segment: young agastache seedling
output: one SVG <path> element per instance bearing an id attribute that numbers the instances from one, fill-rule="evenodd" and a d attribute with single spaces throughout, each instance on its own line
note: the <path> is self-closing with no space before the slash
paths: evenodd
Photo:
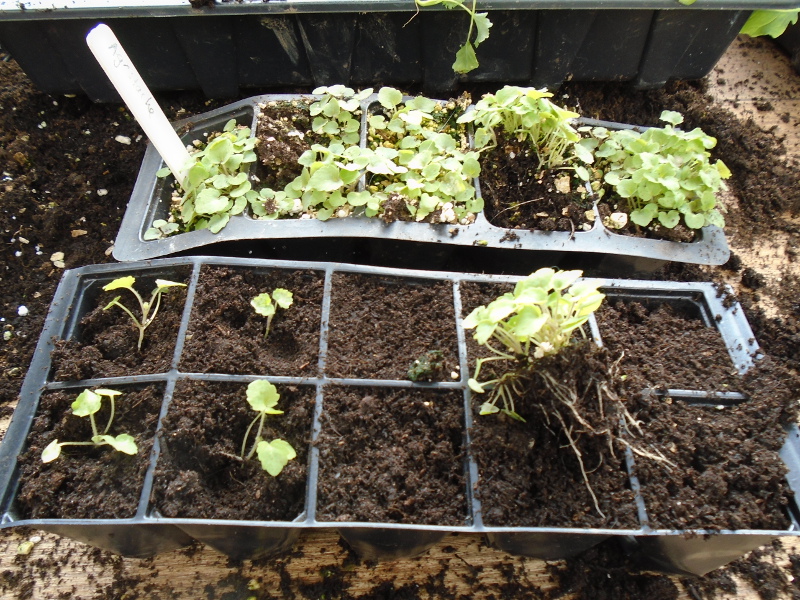
<path id="1" fill-rule="evenodd" d="M 247 388 L 246 395 L 247 401 L 253 410 L 258 413 L 248 427 L 244 437 L 240 456 L 247 461 L 257 454 L 263 469 L 275 478 L 289 462 L 297 456 L 293 447 L 283 439 L 275 439 L 270 442 L 263 440 L 261 436 L 267 415 L 280 415 L 284 412 L 276 409 L 280 396 L 273 384 L 265 380 L 258 380 L 250 383 Z M 257 421 L 259 425 L 250 451 L 245 455 L 248 440 L 252 429 Z"/>
<path id="2" fill-rule="evenodd" d="M 138 317 L 120 301 L 121 296 L 116 297 L 102 310 L 107 310 L 113 306 L 119 306 L 132 320 L 139 333 L 137 349 L 141 350 L 145 332 L 155 319 L 161 304 L 161 297 L 170 287 L 185 287 L 186 284 L 160 279 L 156 279 L 156 288 L 152 291 L 149 301 L 145 301 L 133 286 L 136 278 L 132 276 L 126 276 L 114 280 L 103 287 L 104 292 L 119 289 L 126 289 L 134 295 L 139 304 L 141 315 Z"/>
<path id="3" fill-rule="evenodd" d="M 121 434 L 114 436 L 108 434 L 115 415 L 115 397 L 121 395 L 121 392 L 109 389 L 98 389 L 94 391 L 86 389 L 71 404 L 73 414 L 79 417 L 89 417 L 93 434 L 90 441 L 81 441 L 59 442 L 56 438 L 42 451 L 41 460 L 45 463 L 51 462 L 59 457 L 64 446 L 99 446 L 108 445 L 120 452 L 134 456 L 138 451 L 134 438 L 128 434 Z M 105 427 L 101 433 L 98 428 L 94 415 L 101 409 L 103 396 L 109 398 L 110 404 L 110 414 Z"/>
<path id="4" fill-rule="evenodd" d="M 293 293 L 283 288 L 277 288 L 271 293 L 265 292 L 258 295 L 251 300 L 251 305 L 258 315 L 267 317 L 267 323 L 264 336 L 267 339 L 270 329 L 272 320 L 276 313 L 277 308 L 288 309 L 293 303 Z"/>
<path id="5" fill-rule="evenodd" d="M 543 267 L 516 284 L 514 291 L 507 293 L 485 306 L 476 307 L 462 322 L 464 329 L 475 329 L 474 339 L 491 352 L 492 356 L 477 360 L 474 375 L 468 382 L 470 388 L 477 393 L 490 392 L 488 401 L 481 406 L 481 414 L 504 413 L 516 419 L 522 420 L 515 410 L 514 398 L 522 395 L 522 384 L 537 360 L 556 353 L 569 344 L 574 331 L 582 326 L 600 305 L 605 297 L 591 281 L 578 281 L 583 271 L 559 271 Z M 478 378 L 483 364 L 501 360 L 509 366 L 509 370 L 490 380 L 481 382 Z M 496 405 L 502 399 L 502 409 Z"/>

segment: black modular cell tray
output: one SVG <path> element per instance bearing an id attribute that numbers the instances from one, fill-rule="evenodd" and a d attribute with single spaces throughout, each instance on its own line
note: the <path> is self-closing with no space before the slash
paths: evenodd
<path id="1" fill-rule="evenodd" d="M 218 233 L 202 230 L 176 234 L 164 239 L 144 240 L 144 234 L 156 219 L 168 219 L 174 177 L 159 178 L 155 175 L 164 165 L 159 153 L 149 144 L 115 243 L 113 254 L 118 261 L 129 261 L 195 253 L 200 248 L 207 254 L 285 259 L 318 260 L 397 267 L 413 267 L 422 263 L 432 269 L 527 274 L 529 262 L 544 259 L 550 264 L 566 268 L 592 269 L 593 274 L 636 273 L 652 272 L 670 261 L 710 265 L 724 264 L 731 255 L 723 230 L 715 226 L 704 226 L 694 242 L 679 242 L 620 235 L 606 228 L 598 215 L 591 231 L 565 232 L 500 228 L 491 224 L 481 211 L 473 224 L 433 224 L 399 221 L 387 224 L 382 219 L 352 216 L 344 218 L 258 220 L 246 213 L 236 216 Z M 255 136 L 261 107 L 266 103 L 315 98 L 314 96 L 276 94 L 251 97 L 209 112 L 176 122 L 174 126 L 187 144 L 223 127 L 230 118 L 249 127 Z M 369 107 L 378 100 L 376 93 L 362 102 L 362 145 L 366 144 L 366 121 Z M 580 118 L 577 124 L 613 128 L 636 128 L 630 125 Z M 480 196 L 479 177 L 474 184 Z"/>
<path id="2" fill-rule="evenodd" d="M 450 91 L 463 84 L 510 82 L 538 86 L 556 86 L 565 81 L 631 81 L 641 87 L 659 87 L 671 79 L 699 79 L 710 72 L 755 8 L 795 8 L 791 0 L 708 0 L 687 8 L 670 0 L 484 0 L 477 5 L 494 22 L 489 38 L 476 49 L 480 67 L 466 76 L 456 75 L 450 67 L 470 25 L 464 11 L 436 7 L 419 10 L 413 0 L 281 0 L 269 2 L 258 0 L 217 1 L 213 5 L 193 9 L 186 0 L 139 1 L 135 0 L 102 1 L 0 0 L 0 45 L 13 56 L 35 84 L 47 93 L 84 93 L 96 101 L 119 101 L 118 96 L 86 47 L 84 36 L 100 21 L 111 26 L 151 90 L 201 90 L 209 97 L 234 98 L 247 88 L 272 89 L 340 83 L 361 86 L 381 81 L 387 84 L 420 86 L 427 92 Z"/>
<path id="3" fill-rule="evenodd" d="M 484 524 L 480 502 L 473 492 L 478 484 L 478 467 L 471 455 L 470 438 L 472 397 L 467 382 L 470 373 L 466 347 L 467 332 L 458 326 L 459 379 L 436 383 L 415 383 L 400 380 L 336 379 L 325 376 L 332 277 L 339 273 L 357 273 L 380 276 L 383 280 L 448 282 L 453 285 L 455 319 L 461 314 L 461 285 L 466 282 L 513 283 L 521 277 L 381 268 L 353 265 L 215 257 L 186 257 L 122 264 L 88 266 L 66 271 L 57 290 L 29 370 L 23 384 L 18 405 L 0 450 L 0 507 L 3 527 L 28 526 L 64 535 L 127 556 L 145 556 L 166 551 L 196 539 L 236 559 L 257 558 L 290 549 L 303 529 L 333 528 L 365 558 L 394 559 L 417 555 L 452 532 L 486 536 L 494 545 L 509 553 L 547 559 L 567 558 L 610 538 L 635 544 L 637 554 L 653 568 L 702 575 L 780 536 L 798 535 L 796 502 L 788 509 L 791 526 L 785 530 L 687 531 L 650 529 L 642 496 L 636 493 L 640 519 L 638 529 L 600 529 L 545 527 L 495 527 Z M 319 433 L 326 384 L 458 391 L 463 394 L 464 419 L 466 520 L 460 527 L 363 522 L 327 522 L 317 519 L 316 490 L 320 456 L 312 442 L 308 466 L 309 477 L 303 511 L 293 521 L 257 522 L 167 518 L 159 515 L 151 502 L 154 468 L 161 448 L 158 434 L 135 517 L 116 520 L 68 519 L 26 519 L 19 514 L 15 500 L 19 482 L 17 457 L 23 449 L 42 393 L 54 390 L 76 391 L 92 386 L 112 387 L 127 384 L 159 383 L 165 387 L 161 416 L 165 416 L 176 382 L 186 379 L 248 383 L 259 376 L 185 373 L 178 370 L 198 281 L 204 266 L 224 266 L 258 272 L 305 270 L 324 276 L 325 299 L 320 319 L 319 377 L 266 377 L 275 383 L 314 387 L 316 395 L 312 441 Z M 100 288 L 115 278 L 132 274 L 141 280 L 182 277 L 189 285 L 170 369 L 163 373 L 71 381 L 54 381 L 50 356 L 55 340 L 77 337 L 80 317 L 99 303 Z M 738 371 L 745 372 L 752 364 L 759 350 L 739 304 L 728 305 L 712 283 L 595 279 L 609 299 L 662 301 L 693 304 L 707 325 L 718 330 Z M 795 427 L 789 433 L 782 457 L 788 467 L 788 481 L 793 490 L 800 490 L 800 435 Z M 736 393 L 669 390 L 670 395 L 716 404 L 743 400 Z M 602 344 L 597 322 L 592 318 L 589 323 L 592 336 Z M 639 484 L 633 477 L 630 484 L 635 493 Z"/>

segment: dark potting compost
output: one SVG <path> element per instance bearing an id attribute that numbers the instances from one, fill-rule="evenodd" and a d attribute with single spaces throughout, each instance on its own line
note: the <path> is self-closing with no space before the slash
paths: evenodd
<path id="1" fill-rule="evenodd" d="M 465 525 L 467 506 L 464 490 L 463 401 L 460 392 L 427 391 L 418 389 L 326 386 L 320 435 L 316 443 L 320 453 L 320 474 L 317 518 L 321 520 L 402 523 L 438 525 Z"/>
<path id="2" fill-rule="evenodd" d="M 408 380 L 408 371 L 416 361 L 432 351 L 440 351 L 443 368 L 437 369 L 433 380 L 451 380 L 451 373 L 459 369 L 452 285 L 446 282 L 413 281 L 401 283 L 380 277 L 356 274 L 338 274 L 333 277 L 331 311 L 326 374 L 331 377 Z"/>
<path id="3" fill-rule="evenodd" d="M 310 271 L 295 271 L 283 270 L 257 271 L 219 267 L 206 267 L 201 273 L 179 368 L 186 372 L 295 376 L 316 375 L 318 370 L 321 309 L 323 294 L 323 276 Z M 285 289 L 293 293 L 293 304 L 286 309 L 278 308 L 266 333 L 267 317 L 257 314 L 250 302 L 261 293 L 271 293 L 276 289 Z"/>

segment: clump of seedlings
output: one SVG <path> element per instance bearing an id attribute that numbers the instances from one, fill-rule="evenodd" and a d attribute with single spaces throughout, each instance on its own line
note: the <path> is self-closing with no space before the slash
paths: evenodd
<path id="1" fill-rule="evenodd" d="M 280 415 L 284 412 L 276 409 L 280 396 L 273 384 L 265 380 L 257 380 L 250 383 L 247 388 L 246 395 L 247 401 L 251 408 L 258 413 L 248 427 L 243 440 L 240 457 L 245 460 L 249 460 L 256 454 L 263 469 L 273 477 L 279 475 L 288 462 L 296 457 L 296 452 L 292 446 L 284 440 L 278 438 L 268 442 L 261 437 L 267 415 Z M 247 453 L 248 440 L 255 423 L 259 424 L 249 451 Z"/>
<path id="2" fill-rule="evenodd" d="M 724 226 L 724 220 L 717 206 L 717 194 L 726 188 L 724 180 L 732 174 L 721 160 L 711 162 L 709 150 L 716 146 L 716 139 L 697 128 L 687 132 L 676 128 L 684 119 L 678 112 L 664 110 L 659 118 L 668 124 L 662 128 L 648 128 L 643 132 L 627 129 L 609 131 L 603 128 L 595 128 L 591 131 L 594 137 L 602 142 L 595 152 L 605 183 L 611 186 L 613 193 L 622 199 L 632 222 L 641 227 L 649 227 L 655 222 L 670 230 L 681 223 L 691 229 L 699 229 L 707 225 Z"/>
<path id="3" fill-rule="evenodd" d="M 353 116 L 360 103 L 372 90 L 357 93 L 343 86 L 316 89 L 324 98 L 311 105 L 314 132 L 329 135 L 330 142 L 313 144 L 297 160 L 303 168 L 300 174 L 282 190 L 263 189 L 258 192 L 260 202 L 253 205 L 253 213 L 260 218 L 273 219 L 290 216 L 323 220 L 358 215 L 381 218 L 389 222 L 401 218 L 442 223 L 471 223 L 482 208 L 482 200 L 476 196 L 473 180 L 479 173 L 478 154 L 470 150 L 465 128 L 456 122 L 456 118 L 466 107 L 469 99 L 444 104 L 424 97 L 416 97 L 405 101 L 401 91 L 384 86 L 376 96 L 384 113 L 370 115 L 366 148 L 359 146 L 358 122 Z M 359 187 L 363 180 L 365 189 Z"/>
<path id="4" fill-rule="evenodd" d="M 222 132 L 210 135 L 206 144 L 196 139 L 194 143 L 196 150 L 192 155 L 186 171 L 182 192 L 175 191 L 170 220 L 158 220 L 144 234 L 144 240 L 158 239 L 179 231 L 190 231 L 207 229 L 217 234 L 227 224 L 231 216 L 242 214 L 249 201 L 256 201 L 257 194 L 251 190 L 252 186 L 248 178 L 249 165 L 258 159 L 254 150 L 258 140 L 250 135 L 251 131 L 249 127 L 237 125 L 236 120 L 232 119 L 226 123 Z M 158 177 L 165 177 L 171 173 L 168 167 L 157 172 Z"/>
<path id="5" fill-rule="evenodd" d="M 481 414 L 491 414 L 501 411 L 514 419 L 523 420 L 515 410 L 514 398 L 522 395 L 525 382 L 535 370 L 536 360 L 554 354 L 569 345 L 575 329 L 583 333 L 582 326 L 601 304 L 605 296 L 597 290 L 597 286 L 587 280 L 578 281 L 582 271 L 557 271 L 544 267 L 517 283 L 513 292 L 506 293 L 486 306 L 477 307 L 462 322 L 464 329 L 475 329 L 474 339 L 491 352 L 491 356 L 478 359 L 473 377 L 469 379 L 469 386 L 475 393 L 484 393 L 487 389 L 491 390 L 488 401 L 481 406 Z M 513 368 L 490 380 L 479 382 L 478 377 L 484 364 L 498 361 L 508 362 Z M 496 405 L 502 400 L 502 409 Z"/>
<path id="6" fill-rule="evenodd" d="M 531 219 L 542 229 L 564 228 L 567 220 L 571 229 L 591 229 L 593 218 L 587 211 L 593 204 L 593 192 L 600 187 L 599 175 L 591 168 L 594 158 L 592 151 L 598 142 L 583 134 L 582 128 L 576 128 L 577 113 L 558 106 L 551 100 L 552 94 L 543 89 L 505 86 L 494 94 L 484 95 L 473 108 L 458 119 L 462 123 L 472 123 L 474 127 L 474 146 L 481 153 L 484 176 L 482 184 L 489 206 L 487 216 L 493 224 L 512 227 L 526 218 Z"/>
<path id="7" fill-rule="evenodd" d="M 156 287 L 152 292 L 149 300 L 145 301 L 134 287 L 135 277 L 129 275 L 115 279 L 101 288 L 106 292 L 118 289 L 125 289 L 131 292 L 138 302 L 140 310 L 140 316 L 136 316 L 131 310 L 120 301 L 121 296 L 116 297 L 102 310 L 107 310 L 113 306 L 118 306 L 130 317 L 139 333 L 137 347 L 140 351 L 146 330 L 154 321 L 160 308 L 162 296 L 170 287 L 185 287 L 186 284 L 156 278 Z"/>
<path id="8" fill-rule="evenodd" d="M 267 322 L 264 336 L 265 340 L 268 337 L 272 321 L 278 308 L 287 309 L 293 304 L 293 293 L 283 288 L 276 288 L 272 293 L 266 292 L 260 294 L 254 297 L 251 301 L 251 305 L 256 313 L 267 318 Z"/>
<path id="9" fill-rule="evenodd" d="M 475 329 L 474 339 L 489 352 L 489 356 L 477 359 L 473 376 L 467 383 L 475 394 L 489 394 L 480 408 L 481 416 L 501 413 L 520 421 L 526 420 L 518 413 L 518 402 L 525 401 L 525 413 L 536 412 L 563 434 L 577 458 L 584 481 L 600 515 L 604 516 L 590 483 L 578 442 L 582 435 L 605 437 L 613 455 L 615 443 L 629 448 L 638 454 L 667 462 L 664 458 L 640 448 L 627 440 L 640 432 L 639 424 L 628 412 L 617 391 L 621 380 L 618 371 L 619 360 L 609 364 L 608 353 L 590 343 L 573 344 L 577 331 L 585 337 L 582 327 L 605 298 L 592 281 L 580 279 L 582 271 L 559 271 L 543 267 L 515 285 L 515 289 L 484 306 L 477 307 L 462 322 L 464 329 Z M 569 350 L 597 355 L 601 369 L 562 377 L 559 370 L 573 361 L 567 355 Z M 482 382 L 478 377 L 486 363 L 493 363 L 494 376 Z"/>
<path id="10" fill-rule="evenodd" d="M 130 455 L 135 455 L 138 451 L 135 440 L 131 435 L 123 433 L 116 436 L 108 435 L 115 416 L 115 397 L 120 396 L 121 392 L 109 389 L 100 389 L 94 390 L 86 389 L 78 395 L 71 405 L 73 415 L 80 417 L 89 417 L 93 434 L 90 441 L 76 441 L 60 442 L 55 438 L 43 451 L 41 457 L 42 462 L 47 463 L 54 461 L 59 457 L 64 446 L 91 446 L 96 447 L 108 445 L 117 451 Z M 105 427 L 101 433 L 96 423 L 95 416 L 101 409 L 103 397 L 109 398 L 110 406 L 110 414 Z"/>
<path id="11" fill-rule="evenodd" d="M 475 148 L 490 149 L 498 145 L 498 133 L 501 129 L 509 139 L 515 139 L 533 150 L 537 155 L 540 169 L 552 169 L 561 167 L 579 158 L 588 163 L 594 162 L 591 149 L 581 144 L 581 136 L 571 123 L 580 115 L 560 107 L 548 99 L 554 95 L 544 90 L 514 86 L 506 86 L 494 94 L 484 95 L 476 104 L 474 109 L 459 117 L 459 123 L 475 123 Z M 589 180 L 588 172 L 581 166 L 583 179 Z"/>
<path id="12" fill-rule="evenodd" d="M 401 92 L 393 88 L 385 87 L 379 90 L 377 97 L 381 110 L 369 116 L 368 123 L 367 147 L 391 160 L 395 168 L 383 171 L 368 170 L 367 188 L 376 201 L 383 219 L 391 222 L 395 217 L 393 204 L 399 200 L 404 205 L 408 215 L 416 221 L 470 224 L 483 208 L 483 200 L 477 196 L 473 182 L 480 173 L 479 154 L 470 148 L 465 127 L 456 120 L 467 108 L 470 99 L 465 96 L 445 103 L 419 96 L 405 100 Z"/>

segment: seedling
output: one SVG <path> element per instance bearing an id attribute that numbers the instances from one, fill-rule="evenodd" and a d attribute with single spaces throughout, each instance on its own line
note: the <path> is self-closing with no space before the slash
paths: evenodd
<path id="1" fill-rule="evenodd" d="M 41 460 L 45 463 L 52 462 L 59 457 L 64 446 L 101 446 L 108 445 L 120 452 L 130 455 L 135 455 L 138 451 L 134 438 L 128 434 L 120 434 L 116 436 L 108 435 L 115 416 L 115 397 L 121 395 L 121 392 L 109 389 L 98 389 L 94 391 L 87 389 L 78 395 L 71 405 L 73 415 L 80 417 L 89 417 L 93 434 L 90 441 L 81 441 L 59 442 L 56 438 L 42 451 Z M 110 402 L 110 414 L 105 427 L 100 434 L 95 419 L 95 415 L 101 408 L 103 397 L 108 397 Z"/>
<path id="2" fill-rule="evenodd" d="M 251 300 L 251 305 L 258 314 L 267 317 L 267 323 L 264 338 L 267 339 L 270 329 L 272 320 L 276 313 L 277 308 L 288 309 L 293 303 L 293 293 L 283 288 L 277 288 L 271 293 L 265 292 L 258 295 Z"/>
<path id="3" fill-rule="evenodd" d="M 133 286 L 136 278 L 132 276 L 126 276 L 114 280 L 103 287 L 104 292 L 119 289 L 127 289 L 134 295 L 139 304 L 141 314 L 139 318 L 120 301 L 121 296 L 116 297 L 102 310 L 107 310 L 113 306 L 119 306 L 132 320 L 139 333 L 137 349 L 141 350 L 145 332 L 155 319 L 161 304 L 161 297 L 169 288 L 178 286 L 185 287 L 186 284 L 160 279 L 156 279 L 156 288 L 152 291 L 149 301 L 144 301 L 142 297 Z"/>
<path id="4" fill-rule="evenodd" d="M 378 91 L 378 100 L 384 114 L 373 114 L 368 121 L 368 147 L 392 160 L 395 168 L 381 171 L 368 167 L 368 189 L 377 201 L 379 214 L 389 198 L 395 197 L 403 200 L 409 214 L 417 221 L 468 224 L 474 222 L 475 215 L 483 209 L 483 200 L 476 196 L 473 180 L 481 173 L 477 153 L 469 148 L 465 127 L 457 122 L 457 116 L 465 110 L 469 100 L 465 97 L 445 103 L 420 96 L 404 100 L 402 93 L 393 88 L 385 87 Z M 370 206 L 365 213 L 370 216 Z"/>
<path id="5" fill-rule="evenodd" d="M 489 149 L 496 146 L 498 129 L 502 128 L 507 136 L 527 145 L 535 151 L 542 169 L 558 168 L 574 160 L 575 156 L 590 164 L 593 159 L 590 150 L 580 144 L 581 137 L 571 123 L 580 115 L 557 106 L 550 99 L 554 94 L 543 90 L 513 86 L 505 86 L 495 94 L 488 94 L 476 103 L 475 108 L 458 118 L 460 123 L 474 122 L 478 126 L 475 131 L 475 147 L 479 149 Z M 582 177 L 588 180 L 588 175 Z"/>
<path id="6" fill-rule="evenodd" d="M 251 185 L 246 172 L 249 164 L 258 160 L 254 148 L 258 140 L 250 135 L 250 127 L 238 126 L 232 118 L 224 127 L 222 132 L 209 137 L 208 143 L 194 142 L 198 149 L 192 156 L 188 165 L 182 193 L 176 193 L 172 216 L 168 222 L 180 222 L 184 231 L 207 229 L 217 234 L 228 222 L 231 216 L 240 214 L 246 208 Z M 144 234 L 144 240 L 160 239 L 176 232 L 175 228 L 155 223 Z M 164 177 L 170 174 L 169 168 L 158 170 L 157 176 Z"/>
<path id="7" fill-rule="evenodd" d="M 505 294 L 487 305 L 474 309 L 462 322 L 464 329 L 475 329 L 474 339 L 493 354 L 477 360 L 474 375 L 468 382 L 470 388 L 478 394 L 490 389 L 489 399 L 481 407 L 480 413 L 484 415 L 502 412 L 517 420 L 523 420 L 515 409 L 514 398 L 521 396 L 523 383 L 534 367 L 536 359 L 555 354 L 568 345 L 575 330 L 580 328 L 600 305 L 605 296 L 597 290 L 597 286 L 589 281 L 578 281 L 582 271 L 558 271 L 548 268 L 542 268 L 516 284 L 514 291 Z M 478 379 L 483 364 L 495 361 L 505 361 L 511 368 L 497 377 L 480 383 Z M 496 406 L 502 399 L 502 408 Z"/>
<path id="8" fill-rule="evenodd" d="M 464 74 L 476 69 L 479 65 L 475 50 L 479 45 L 489 37 L 489 30 L 492 24 L 488 17 L 488 13 L 477 13 L 477 0 L 472 0 L 471 7 L 465 6 L 465 0 L 416 0 L 416 4 L 421 7 L 441 5 L 448 9 L 460 8 L 467 12 L 470 19 L 470 23 L 465 42 L 456 53 L 456 59 L 452 66 L 454 72 Z M 475 34 L 473 39 L 473 30 Z"/>
<path id="9" fill-rule="evenodd" d="M 273 384 L 265 380 L 257 380 L 250 383 L 247 388 L 246 395 L 247 401 L 253 410 L 258 413 L 248 427 L 244 437 L 240 457 L 247 460 L 257 455 L 263 469 L 274 477 L 278 476 L 288 462 L 296 457 L 296 452 L 289 443 L 281 439 L 275 439 L 270 442 L 263 440 L 261 436 L 267 415 L 280 415 L 284 412 L 276 409 L 280 396 Z M 252 429 L 257 421 L 258 426 L 253 443 L 249 452 L 245 455 L 248 440 Z"/>
<path id="10" fill-rule="evenodd" d="M 631 416 L 614 387 L 624 378 L 618 374 L 619 359 L 610 364 L 606 354 L 607 373 L 575 374 L 565 378 L 561 371 L 551 372 L 550 366 L 559 359 L 557 355 L 571 344 L 571 339 L 603 301 L 604 296 L 593 282 L 579 279 L 582 271 L 557 271 L 544 267 L 518 283 L 513 291 L 502 296 L 485 306 L 478 307 L 463 320 L 464 329 L 475 329 L 474 339 L 491 352 L 492 356 L 477 360 L 474 376 L 468 382 L 470 389 L 479 395 L 489 390 L 489 400 L 480 407 L 480 414 L 485 415 L 501 412 L 517 420 L 524 421 L 516 411 L 514 400 L 525 397 L 542 416 L 546 423 L 554 425 L 563 435 L 577 458 L 584 481 L 598 513 L 604 516 L 589 480 L 578 441 L 581 434 L 606 438 L 612 454 L 616 443 L 628 448 L 640 456 L 670 464 L 664 456 L 647 450 L 625 439 L 641 432 L 640 423 Z M 490 381 L 479 382 L 478 377 L 482 364 L 502 360 L 506 368 Z M 585 407 L 592 404 L 591 418 Z M 595 357 L 599 359 L 601 350 L 596 350 Z M 502 399 L 502 408 L 496 406 Z"/>
<path id="11" fill-rule="evenodd" d="M 724 220 L 716 204 L 716 193 L 726 188 L 724 180 L 732 174 L 721 160 L 711 163 L 709 150 L 716 146 L 716 140 L 698 128 L 685 132 L 676 128 L 684 119 L 678 112 L 663 110 L 660 119 L 668 124 L 662 128 L 650 128 L 641 133 L 628 129 L 609 131 L 599 127 L 592 130 L 595 136 L 604 140 L 595 153 L 605 181 L 626 202 L 631 221 L 641 227 L 648 227 L 654 221 L 667 228 L 674 228 L 681 221 L 691 229 L 698 229 L 708 225 L 724 226 Z"/>

